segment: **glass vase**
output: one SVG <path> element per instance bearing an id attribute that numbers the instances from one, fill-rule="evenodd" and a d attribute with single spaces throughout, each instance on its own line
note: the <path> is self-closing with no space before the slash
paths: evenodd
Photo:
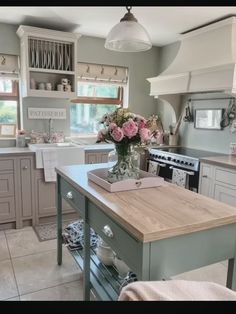
<path id="1" fill-rule="evenodd" d="M 113 166 L 109 169 L 108 170 L 108 174 L 107 178 L 108 182 L 112 183 L 123 180 L 130 179 L 139 179 L 140 171 L 140 158 L 139 153 L 135 150 L 133 145 L 131 144 L 115 144 L 115 151 L 111 151 L 108 156 L 108 160 L 109 162 L 113 162 Z M 114 163 L 115 160 L 115 165 Z"/>

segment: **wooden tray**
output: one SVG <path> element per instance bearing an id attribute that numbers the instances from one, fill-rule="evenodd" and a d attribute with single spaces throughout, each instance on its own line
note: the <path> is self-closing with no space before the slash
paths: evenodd
<path id="1" fill-rule="evenodd" d="M 140 170 L 140 179 L 136 180 L 137 179 L 128 179 L 120 181 L 113 183 L 108 182 L 107 179 L 108 168 L 101 168 L 93 170 L 92 170 L 87 173 L 88 177 L 88 179 L 94 182 L 105 189 L 106 190 L 110 192 L 114 192 L 132 190 L 155 187 L 160 186 L 166 185 L 164 179 L 164 178 L 151 174 L 151 173 Z"/>

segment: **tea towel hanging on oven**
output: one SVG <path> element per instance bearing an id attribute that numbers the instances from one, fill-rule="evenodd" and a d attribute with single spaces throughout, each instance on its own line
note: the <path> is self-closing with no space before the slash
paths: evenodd
<path id="1" fill-rule="evenodd" d="M 148 172 L 154 174 L 154 175 L 158 175 L 159 173 L 160 168 L 160 164 L 158 162 L 149 160 Z"/>
<path id="2" fill-rule="evenodd" d="M 183 170 L 175 168 L 173 168 L 172 177 L 172 183 L 182 187 L 187 188 L 189 187 L 189 176 L 187 172 Z"/>

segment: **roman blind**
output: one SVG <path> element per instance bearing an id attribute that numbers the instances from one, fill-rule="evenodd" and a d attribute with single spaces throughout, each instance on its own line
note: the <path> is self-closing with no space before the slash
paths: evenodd
<path id="1" fill-rule="evenodd" d="M 78 62 L 77 64 L 77 68 L 78 80 L 82 81 L 99 82 L 114 83 L 123 84 L 127 84 L 128 78 L 128 68 L 126 67 L 110 65 L 97 64 L 89 63 Z"/>
<path id="2" fill-rule="evenodd" d="M 10 79 L 18 79 L 19 73 L 19 57 L 15 55 L 1 54 L 0 55 L 0 76 L 1 78 Z"/>

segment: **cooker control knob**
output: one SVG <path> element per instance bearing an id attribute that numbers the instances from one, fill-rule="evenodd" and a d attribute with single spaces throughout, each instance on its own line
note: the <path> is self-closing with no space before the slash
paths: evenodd
<path id="1" fill-rule="evenodd" d="M 176 163 L 179 163 L 180 161 L 181 160 L 176 160 Z"/>
<path id="2" fill-rule="evenodd" d="M 172 159 L 173 162 L 176 162 L 176 159 Z"/>
<path id="3" fill-rule="evenodd" d="M 194 166 L 194 164 L 192 163 L 188 164 L 191 166 Z"/>
<path id="4" fill-rule="evenodd" d="M 189 163 L 185 161 L 184 163 L 185 165 L 189 165 Z"/>
<path id="5" fill-rule="evenodd" d="M 171 157 L 166 158 L 170 161 L 171 159 Z"/>

